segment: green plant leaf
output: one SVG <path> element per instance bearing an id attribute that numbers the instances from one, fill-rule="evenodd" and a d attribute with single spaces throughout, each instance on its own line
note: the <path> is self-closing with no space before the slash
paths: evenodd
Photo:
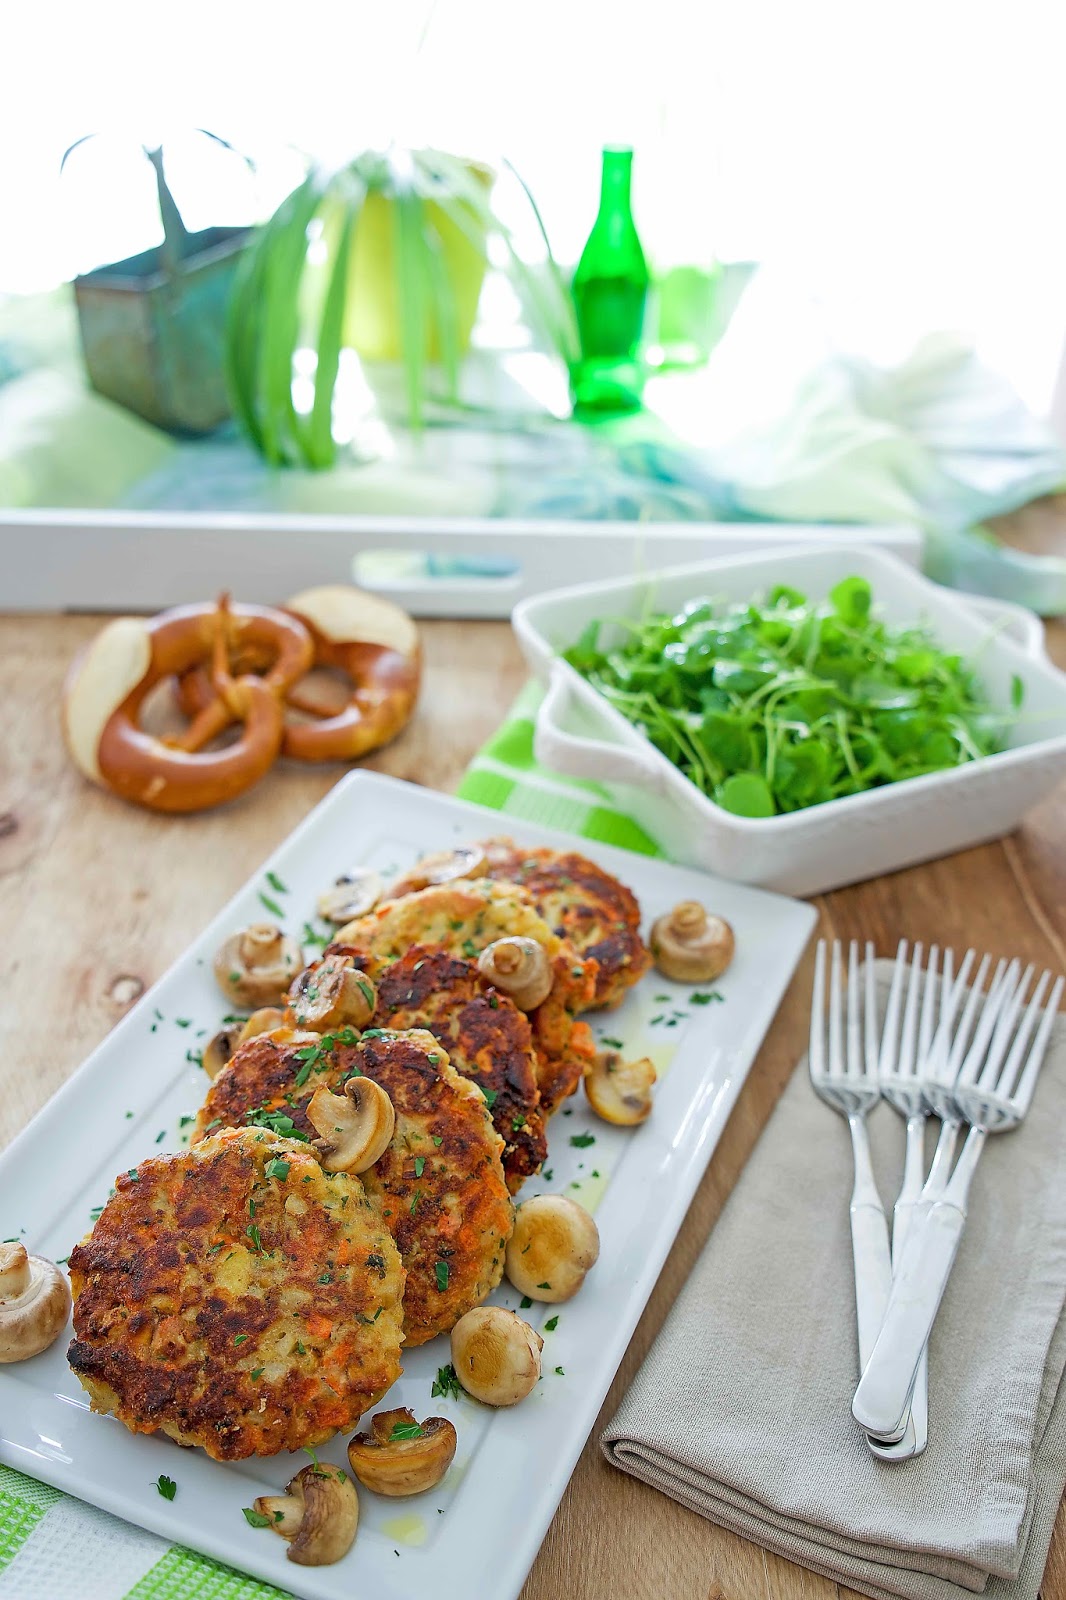
<path id="1" fill-rule="evenodd" d="M 872 601 L 872 592 L 869 584 L 865 579 L 855 576 L 851 576 L 844 579 L 830 591 L 830 598 L 839 617 L 849 626 L 856 627 L 863 625 L 869 617 Z"/>
<path id="2" fill-rule="evenodd" d="M 318 469 L 329 467 L 335 459 L 335 446 L 332 433 L 333 398 L 339 369 L 352 240 L 365 191 L 357 197 L 352 196 L 347 203 L 323 308 L 318 338 L 314 401 L 306 441 L 306 457 L 308 464 Z"/>
<path id="3" fill-rule="evenodd" d="M 440 235 L 426 211 L 423 220 L 423 240 L 425 252 L 426 276 L 432 304 L 433 315 L 440 342 L 441 363 L 444 370 L 449 401 L 458 402 L 459 368 L 458 332 L 454 289 L 447 269 Z"/>
<path id="4" fill-rule="evenodd" d="M 728 778 L 717 789 L 714 796 L 716 803 L 724 809 L 734 814 L 751 818 L 766 818 L 775 815 L 776 809 L 773 796 L 764 778 L 754 773 L 735 773 Z"/>
<path id="5" fill-rule="evenodd" d="M 265 264 L 261 288 L 262 305 L 257 382 L 258 413 L 266 459 L 281 464 L 300 451 L 300 426 L 292 401 L 293 358 L 299 335 L 298 294 L 307 252 L 307 230 L 329 185 L 329 175 L 314 168 L 281 208 L 278 228 L 264 240 Z"/>
<path id="6" fill-rule="evenodd" d="M 425 255 L 423 243 L 423 207 L 421 198 L 415 190 L 410 170 L 394 172 L 395 194 L 395 229 L 402 351 L 410 425 L 416 431 L 420 429 L 422 421 L 423 377 L 426 355 L 427 332 L 426 315 Z"/>

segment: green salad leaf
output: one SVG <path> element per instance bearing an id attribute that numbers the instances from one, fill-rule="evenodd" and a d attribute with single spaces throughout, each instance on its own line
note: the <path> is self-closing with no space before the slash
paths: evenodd
<path id="1" fill-rule="evenodd" d="M 966 764 L 1002 749 L 1013 716 L 991 705 L 970 662 L 940 646 L 924 622 L 896 628 L 879 619 L 869 582 L 849 575 L 820 603 L 787 585 L 776 586 L 762 602 L 721 604 L 703 595 L 673 615 L 652 612 L 641 619 L 603 619 L 589 623 L 563 657 L 707 796 L 733 814 L 759 819 L 790 812 L 890 783 Z M 1014 677 L 1010 699 L 1014 713 L 1022 704 L 1022 682 Z"/>

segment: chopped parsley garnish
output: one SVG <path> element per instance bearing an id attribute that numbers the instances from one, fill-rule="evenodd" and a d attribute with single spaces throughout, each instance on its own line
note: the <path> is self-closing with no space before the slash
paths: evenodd
<path id="1" fill-rule="evenodd" d="M 600 1042 L 604 1045 L 612 1049 L 618 1050 L 622 1050 L 624 1047 L 623 1041 L 612 1037 L 602 1036 Z"/>
<path id="2" fill-rule="evenodd" d="M 482 1088 L 482 1093 L 487 1106 L 491 1110 L 494 1106 L 498 1095 L 498 1091 Z"/>
<path id="3" fill-rule="evenodd" d="M 409 1207 L 409 1211 L 413 1214 L 421 1197 L 421 1189 L 416 1189 L 412 1200 Z"/>
<path id="4" fill-rule="evenodd" d="M 366 1265 L 368 1269 L 373 1269 L 377 1271 L 379 1276 L 383 1278 L 386 1274 L 386 1266 L 384 1257 L 376 1253 L 368 1253 L 366 1260 Z"/>
<path id="5" fill-rule="evenodd" d="M 274 890 L 279 893 L 288 893 L 289 891 L 287 887 L 279 877 L 272 871 L 268 870 L 265 874 L 267 881 Z"/>
<path id="6" fill-rule="evenodd" d="M 414 1423 L 397 1423 L 393 1425 L 390 1436 L 391 1440 L 417 1439 L 423 1436 L 425 1430 L 415 1421 Z"/>
<path id="7" fill-rule="evenodd" d="M 256 1380 L 261 1377 L 265 1369 L 261 1366 L 251 1370 L 250 1376 L 252 1380 Z"/>
<path id="8" fill-rule="evenodd" d="M 243 1342 L 246 1342 L 249 1336 L 243 1333 L 235 1336 L 233 1341 L 234 1345 L 238 1345 Z"/>
<path id="9" fill-rule="evenodd" d="M 363 1030 L 360 1036 L 362 1040 L 384 1037 L 386 1030 L 379 1028 L 372 1028 Z"/>
<path id="10" fill-rule="evenodd" d="M 133 1168 L 128 1170 L 127 1176 L 133 1181 L 137 1181 L 139 1176 L 137 1168 Z"/>
<path id="11" fill-rule="evenodd" d="M 544 1324 L 545 1331 L 554 1332 L 558 1326 L 559 1318 L 558 1314 L 557 1314 L 547 1320 Z"/>
<path id="12" fill-rule="evenodd" d="M 547 1290 L 551 1291 L 551 1286 L 550 1282 L 545 1281 L 537 1285 L 538 1289 Z"/>
<path id="13" fill-rule="evenodd" d="M 166 1130 L 164 1129 L 159 1132 L 156 1137 L 155 1141 L 158 1145 L 163 1141 L 166 1136 Z"/>
<path id="14" fill-rule="evenodd" d="M 449 1266 L 447 1262 L 439 1260 L 435 1263 L 435 1274 L 438 1291 L 443 1292 L 447 1289 L 449 1280 Z"/>
<path id="15" fill-rule="evenodd" d="M 423 1174 L 425 1163 L 425 1157 L 420 1156 L 415 1158 L 414 1163 L 415 1177 L 420 1178 Z"/>
<path id="16" fill-rule="evenodd" d="M 309 1136 L 296 1128 L 290 1116 L 280 1111 L 273 1111 L 261 1106 L 255 1110 L 246 1113 L 245 1120 L 249 1125 L 262 1127 L 280 1136 L 309 1143 Z"/>
<path id="17" fill-rule="evenodd" d="M 690 1005 L 704 1006 L 714 1002 L 723 1000 L 723 996 L 717 991 L 709 992 L 694 992 L 689 997 L 689 1001 Z"/>
<path id="18" fill-rule="evenodd" d="M 552 1181 L 553 1177 L 553 1173 L 552 1169 L 544 1169 L 541 1174 L 546 1181 Z"/>
<path id="19" fill-rule="evenodd" d="M 443 1136 L 435 1135 L 433 1138 L 433 1142 L 435 1146 L 439 1148 L 443 1142 Z"/>
<path id="20" fill-rule="evenodd" d="M 332 1278 L 332 1273 L 325 1271 L 317 1279 L 318 1284 L 327 1284 L 333 1281 Z"/>
<path id="21" fill-rule="evenodd" d="M 585 1148 L 595 1143 L 595 1136 L 586 1132 L 570 1136 L 569 1142 L 571 1146 L 578 1148 Z"/>
<path id="22" fill-rule="evenodd" d="M 243 1507 L 242 1513 L 247 1523 L 254 1528 L 267 1528 L 271 1526 L 271 1521 L 269 1517 L 251 1507 Z"/>
<path id="23" fill-rule="evenodd" d="M 317 932 L 310 923 L 305 921 L 303 927 L 300 942 L 305 946 L 325 948 L 333 935 Z"/>
<path id="24" fill-rule="evenodd" d="M 274 900 L 261 891 L 259 891 L 259 898 L 264 907 L 279 919 L 282 920 L 285 914 L 281 906 Z"/>
<path id="25" fill-rule="evenodd" d="M 177 1486 L 175 1480 L 161 1473 L 155 1482 L 158 1493 L 166 1500 L 174 1501 Z"/>
<path id="26" fill-rule="evenodd" d="M 526 1125 L 526 1119 L 523 1113 L 519 1113 L 512 1118 L 512 1131 L 515 1132 L 522 1130 Z"/>
<path id="27" fill-rule="evenodd" d="M 258 1226 L 254 1224 L 250 1224 L 245 1231 L 250 1240 L 255 1251 L 263 1255 L 264 1253 Z"/>
<path id="28" fill-rule="evenodd" d="M 301 1341 L 297 1341 L 295 1347 L 296 1353 L 302 1356 L 306 1354 L 306 1350 Z"/>
<path id="29" fill-rule="evenodd" d="M 520 1309 L 527 1309 L 531 1307 L 533 1303 L 532 1299 L 528 1296 L 524 1295 L 520 1302 Z"/>
<path id="30" fill-rule="evenodd" d="M 430 1393 L 432 1398 L 441 1397 L 447 1398 L 460 1399 L 463 1392 L 453 1365 L 449 1364 L 439 1368 Z"/>
<path id="31" fill-rule="evenodd" d="M 461 946 L 463 954 L 466 958 L 471 959 L 477 958 L 478 950 L 474 940 L 468 937 L 463 941 Z"/>
<path id="32" fill-rule="evenodd" d="M 565 1375 L 563 1367 L 557 1366 L 554 1370 L 557 1375 Z"/>
<path id="33" fill-rule="evenodd" d="M 280 1158 L 273 1158 L 265 1165 L 265 1175 L 270 1178 L 276 1178 L 283 1181 L 287 1178 L 290 1170 L 290 1163 Z"/>
<path id="34" fill-rule="evenodd" d="M 195 1121 L 195 1117 L 191 1115 L 182 1115 L 179 1119 L 179 1127 L 183 1128 L 189 1125 Z"/>

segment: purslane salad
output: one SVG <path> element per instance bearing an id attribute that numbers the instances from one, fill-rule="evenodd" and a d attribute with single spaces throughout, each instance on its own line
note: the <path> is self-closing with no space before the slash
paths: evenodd
<path id="1" fill-rule="evenodd" d="M 1010 716 L 990 705 L 972 665 L 956 653 L 943 650 L 924 625 L 895 628 L 876 618 L 872 591 L 866 580 L 852 575 L 838 583 L 820 603 L 787 585 L 776 586 L 762 602 L 722 604 L 707 596 L 695 599 L 674 615 L 650 614 L 641 619 L 599 619 L 590 623 L 563 657 L 707 796 L 731 813 L 766 818 L 972 761 L 1002 749 Z M 621 643 L 600 646 L 606 626 L 627 632 Z M 1015 710 L 1021 703 L 1022 685 L 1015 678 L 1011 694 Z"/>

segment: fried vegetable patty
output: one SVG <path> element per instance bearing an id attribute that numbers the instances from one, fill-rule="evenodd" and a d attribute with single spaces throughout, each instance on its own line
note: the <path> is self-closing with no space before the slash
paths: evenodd
<path id="1" fill-rule="evenodd" d="M 316 1446 L 355 1422 L 380 1399 L 399 1375 L 404 1274 L 394 1243 L 357 1177 L 324 1173 L 309 1147 L 260 1129 L 223 1130 L 184 1153 L 151 1158 L 120 1178 L 92 1233 L 70 1255 L 75 1333 L 67 1357 L 97 1411 L 114 1413 L 133 1432 L 163 1432 L 222 1461 Z"/>
<path id="2" fill-rule="evenodd" d="M 507 837 L 483 841 L 490 877 L 516 883 L 529 890 L 538 911 L 557 935 L 568 940 L 581 955 L 596 960 L 595 1009 L 616 1007 L 651 966 L 651 956 L 640 935 L 641 908 L 632 892 L 617 879 L 582 854 L 541 848 L 524 850 Z"/>
<path id="3" fill-rule="evenodd" d="M 375 1024 L 391 1029 L 427 1028 L 445 1048 L 454 1069 L 478 1085 L 490 1105 L 493 1123 L 504 1144 L 503 1165 L 509 1190 L 513 1193 L 525 1178 L 541 1169 L 547 1150 L 537 1077 L 537 1061 L 528 1020 L 509 997 L 497 991 L 470 961 L 455 957 L 442 949 L 414 946 L 405 956 L 380 972 Z"/>
<path id="4" fill-rule="evenodd" d="M 383 902 L 366 916 L 350 922 L 337 932 L 335 946 L 357 953 L 376 982 L 391 963 L 403 957 L 413 945 L 440 947 L 451 955 L 473 960 L 494 940 L 510 936 L 529 936 L 544 948 L 553 970 L 553 987 L 546 1000 L 529 1015 L 538 1062 L 538 1083 L 545 1117 L 579 1086 L 585 1064 L 581 1054 L 570 1049 L 574 1015 L 594 1004 L 597 969 L 594 959 L 581 958 L 568 939 L 560 938 L 539 915 L 528 891 L 514 884 L 481 878 L 454 881 Z"/>
<path id="5" fill-rule="evenodd" d="M 502 1277 L 504 1248 L 514 1222 L 500 1157 L 503 1148 L 480 1090 L 451 1067 L 447 1054 L 430 1032 L 366 1031 L 360 1039 L 349 1029 L 321 1036 L 282 1029 L 247 1040 L 212 1084 L 193 1134 L 199 1139 L 219 1121 L 232 1126 L 258 1124 L 311 1140 L 315 1136 L 305 1111 L 312 1094 L 320 1085 L 339 1093 L 346 1078 L 358 1072 L 376 1081 L 388 1094 L 397 1116 L 393 1140 L 376 1165 L 361 1176 L 398 1248 L 407 1273 L 403 1310 L 406 1343 L 417 1345 L 450 1328 L 468 1310 L 481 1303 Z"/>

